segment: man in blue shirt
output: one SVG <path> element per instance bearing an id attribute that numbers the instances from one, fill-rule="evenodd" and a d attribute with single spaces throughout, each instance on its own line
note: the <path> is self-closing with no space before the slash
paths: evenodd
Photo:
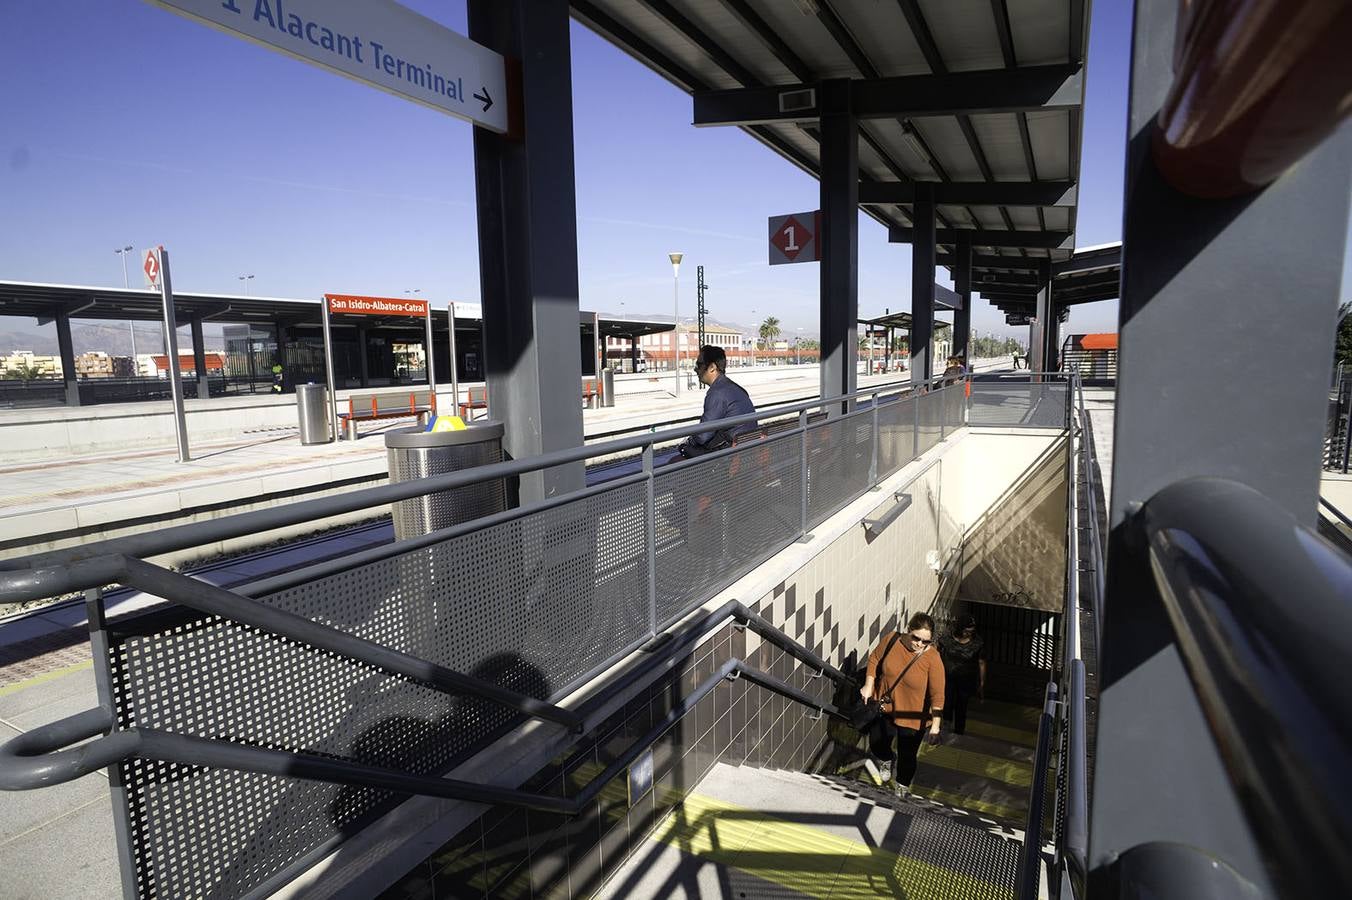
<path id="1" fill-rule="evenodd" d="M 702 383 L 708 386 L 700 422 L 708 422 L 755 413 L 755 407 L 746 390 L 726 376 L 726 355 L 723 349 L 712 345 L 706 345 L 700 349 L 696 362 L 696 372 Z M 731 446 L 737 438 L 759 430 L 755 421 L 740 425 L 701 432 L 686 439 L 678 448 L 681 455 L 688 458 L 716 451 Z"/>

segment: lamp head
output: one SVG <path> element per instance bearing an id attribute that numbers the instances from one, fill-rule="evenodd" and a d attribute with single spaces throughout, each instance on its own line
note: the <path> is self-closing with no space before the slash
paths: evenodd
<path id="1" fill-rule="evenodd" d="M 673 273 L 678 276 L 679 267 L 683 258 L 683 253 L 679 252 L 673 252 L 668 255 L 673 268 Z"/>

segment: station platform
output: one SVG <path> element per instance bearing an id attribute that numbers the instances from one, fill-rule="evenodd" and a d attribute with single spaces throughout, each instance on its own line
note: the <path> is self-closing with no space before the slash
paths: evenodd
<path id="1" fill-rule="evenodd" d="M 382 433 L 412 424 L 412 418 L 383 420 L 363 425 L 361 440 L 303 446 L 295 426 L 258 431 L 242 410 L 233 437 L 192 445 L 193 460 L 177 463 L 175 449 L 137 447 L 115 452 L 50 454 L 38 459 L 0 457 L 0 560 L 115 537 L 139 529 L 186 523 L 384 483 L 388 472 Z M 583 411 L 586 440 L 590 441 L 683 418 L 697 419 L 702 409 L 703 392 L 620 394 L 617 405 Z M 817 367 L 761 368 L 742 380 L 760 408 L 813 396 L 818 386 Z M 860 377 L 860 387 L 910 383 L 905 372 Z M 999 367 L 1007 360 L 980 361 L 981 371 Z M 319 524 L 329 528 L 356 520 L 337 518 Z M 298 536 L 297 531 L 273 533 L 271 541 Z M 32 410 L 4 413 L 11 419 L 20 413 L 37 414 Z M 162 408 L 162 403 L 122 405 Z M 110 422 L 108 427 L 133 427 Z"/>

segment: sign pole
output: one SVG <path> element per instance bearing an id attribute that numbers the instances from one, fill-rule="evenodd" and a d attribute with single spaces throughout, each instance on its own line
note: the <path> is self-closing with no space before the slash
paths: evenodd
<path id="1" fill-rule="evenodd" d="M 341 439 L 338 426 L 337 387 L 334 366 L 334 358 L 331 334 L 330 301 L 328 297 L 324 297 L 322 301 L 322 330 L 326 371 L 330 404 L 330 422 L 332 439 L 335 443 Z"/>
<path id="2" fill-rule="evenodd" d="M 162 245 L 147 252 L 146 266 L 149 273 L 151 255 L 155 257 L 158 270 L 157 280 L 160 288 L 169 367 L 170 386 L 175 418 L 175 427 L 179 463 L 185 463 L 191 460 L 186 424 L 185 404 L 180 371 L 176 316 L 173 303 L 169 255 Z"/>
<path id="3" fill-rule="evenodd" d="M 452 393 L 452 410 L 454 415 L 459 415 L 458 368 L 455 321 L 455 301 L 450 301 L 448 306 L 450 362 Z"/>
<path id="4" fill-rule="evenodd" d="M 436 380 L 432 324 L 432 303 L 428 299 L 426 308 L 425 323 L 425 367 L 431 396 L 430 401 L 435 414 L 437 405 L 436 398 Z"/>

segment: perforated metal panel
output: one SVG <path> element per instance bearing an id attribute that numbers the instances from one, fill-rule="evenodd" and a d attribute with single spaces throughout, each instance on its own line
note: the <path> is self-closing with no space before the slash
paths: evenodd
<path id="1" fill-rule="evenodd" d="M 969 423 L 974 426 L 1018 426 L 1064 428 L 1066 423 L 1067 386 L 1064 382 L 1039 384 L 1027 383 L 973 382 Z"/>
<path id="2" fill-rule="evenodd" d="M 814 426 L 807 433 L 808 453 L 808 521 L 811 528 L 816 526 L 868 488 L 873 436 L 872 410 L 864 410 Z"/>
<path id="3" fill-rule="evenodd" d="M 700 461 L 688 467 L 655 477 L 657 536 L 657 602 L 659 622 L 665 622 L 681 613 L 693 602 L 702 602 L 798 536 L 801 524 L 800 434 L 754 442 L 725 457 Z"/>
<path id="4" fill-rule="evenodd" d="M 644 486 L 632 485 L 272 595 L 263 602 L 537 697 L 550 697 L 649 632 Z M 165 627 L 141 626 L 145 634 L 114 636 L 111 652 L 114 693 L 121 727 L 143 726 L 279 749 L 305 750 L 423 774 L 445 771 L 456 757 L 511 720 L 512 713 L 484 701 L 448 696 L 375 669 L 213 617 L 199 617 Z M 144 897 L 242 896 L 320 846 L 352 831 L 402 798 L 375 791 L 219 770 L 134 761 L 121 766 L 127 787 L 138 891 Z"/>
<path id="5" fill-rule="evenodd" d="M 952 389 L 937 390 L 920 395 L 917 399 L 920 408 L 919 415 L 919 440 L 918 451 L 921 455 L 940 442 L 942 435 L 942 426 L 946 401 L 946 392 Z"/>
<path id="6" fill-rule="evenodd" d="M 915 412 L 916 400 L 910 397 L 881 405 L 878 410 L 879 447 L 878 476 L 880 480 L 893 474 L 914 458 Z"/>

